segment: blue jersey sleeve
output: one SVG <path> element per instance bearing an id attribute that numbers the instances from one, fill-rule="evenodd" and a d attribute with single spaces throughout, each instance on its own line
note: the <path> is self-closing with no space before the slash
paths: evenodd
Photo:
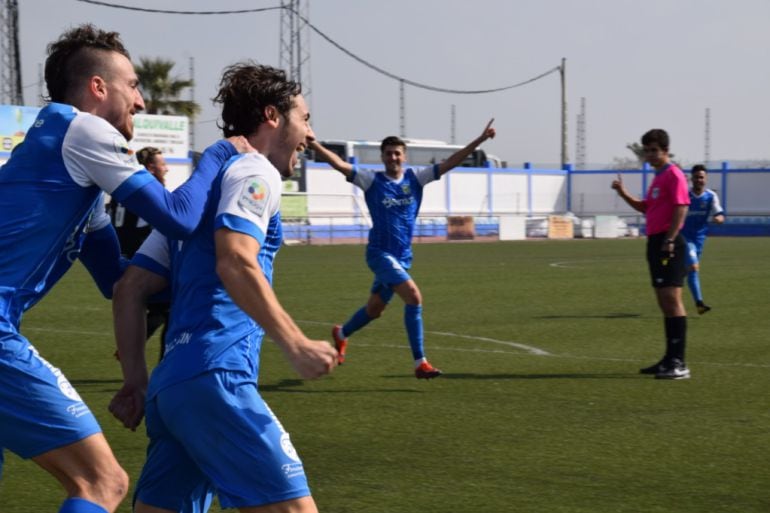
<path id="1" fill-rule="evenodd" d="M 112 299 L 113 285 L 121 276 L 128 264 L 128 260 L 121 256 L 119 243 L 113 226 L 109 224 L 104 227 L 86 234 L 78 257 L 89 272 L 93 278 L 103 296 L 108 299 Z"/>
<path id="2" fill-rule="evenodd" d="M 123 205 L 165 235 L 174 239 L 183 240 L 188 238 L 198 225 L 204 210 L 212 182 L 222 166 L 228 159 L 237 154 L 235 147 L 226 140 L 221 140 L 211 146 L 204 152 L 196 169 L 184 184 L 172 192 L 167 191 L 156 179 L 148 181 L 138 188 L 128 180 L 114 191 L 113 196 Z"/>

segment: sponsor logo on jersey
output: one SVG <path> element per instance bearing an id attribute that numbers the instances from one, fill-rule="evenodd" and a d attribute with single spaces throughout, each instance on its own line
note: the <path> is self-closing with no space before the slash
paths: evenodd
<path id="1" fill-rule="evenodd" d="M 261 178 L 257 177 L 253 177 L 246 181 L 241 192 L 238 202 L 239 206 L 248 211 L 253 213 L 258 216 L 262 216 L 267 206 L 269 197 L 269 190 L 265 181 Z"/>
<path id="2" fill-rule="evenodd" d="M 652 199 L 656 199 L 659 197 L 660 193 L 660 192 L 658 187 L 654 187 L 651 192 L 651 195 Z"/>
<path id="3" fill-rule="evenodd" d="M 387 197 L 383 198 L 382 203 L 385 208 L 390 208 L 400 206 L 407 206 L 412 204 L 415 202 L 414 197 L 410 196 L 405 198 L 399 198 Z"/>

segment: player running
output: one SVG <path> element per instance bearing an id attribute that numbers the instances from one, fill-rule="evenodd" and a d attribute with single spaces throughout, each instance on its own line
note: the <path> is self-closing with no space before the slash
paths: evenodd
<path id="1" fill-rule="evenodd" d="M 381 157 L 386 172 L 377 172 L 348 163 L 315 141 L 310 144 L 318 159 L 326 162 L 344 175 L 347 180 L 363 190 L 373 225 L 370 231 L 366 254 L 367 263 L 375 276 L 368 301 L 343 325 L 334 327 L 332 333 L 340 357 L 340 364 L 344 361 L 349 337 L 381 315 L 395 293 L 404 301 L 404 323 L 415 366 L 415 377 L 429 379 L 439 376 L 442 372 L 430 364 L 425 356 L 421 292 L 408 272 L 412 262 L 412 237 L 423 194 L 423 187 L 458 166 L 483 142 L 495 136 L 492 118 L 479 136 L 445 160 L 432 166 L 415 168 L 404 166 L 407 161 L 407 144 L 396 136 L 386 137 L 381 144 Z"/>
<path id="2" fill-rule="evenodd" d="M 216 101 L 222 102 L 226 135 L 243 134 L 256 150 L 230 160 L 215 180 L 204 217 L 197 231 L 187 242 L 170 244 L 154 230 L 117 286 L 114 302 L 116 334 L 125 383 L 110 405 L 111 412 L 132 430 L 140 422 L 146 400 L 146 426 L 150 441 L 146 461 L 136 489 L 136 513 L 206 511 L 215 493 L 223 507 L 245 511 L 315 513 L 317 509 L 309 490 L 303 465 L 284 428 L 259 394 L 257 386 L 260 348 L 265 334 L 275 341 L 302 378 L 316 378 L 329 372 L 337 365 L 337 352 L 328 342 L 309 340 L 281 306 L 271 286 L 274 259 L 282 241 L 280 205 L 283 178 L 292 175 L 298 154 L 314 136 L 309 124 L 309 114 L 298 83 L 286 79 L 284 71 L 246 63 L 226 69 Z M 144 301 L 149 293 L 158 291 L 170 281 L 172 289 L 171 316 L 165 354 L 148 383 L 144 357 Z"/>
<path id="3" fill-rule="evenodd" d="M 698 313 L 702 315 L 711 310 L 711 307 L 704 303 L 699 276 L 699 264 L 708 231 L 708 225 L 710 220 L 717 224 L 724 224 L 725 216 L 716 192 L 706 187 L 707 183 L 707 170 L 705 166 L 698 164 L 693 167 L 691 171 L 692 187 L 689 194 L 690 198 L 690 205 L 686 220 L 681 232 L 687 241 L 688 286 L 695 301 Z"/>
<path id="4" fill-rule="evenodd" d="M 0 170 L 0 451 L 7 448 L 23 458 L 29 458 L 58 479 L 68 494 L 60 513 L 101 513 L 114 511 L 127 492 L 128 477 L 115 458 L 95 418 L 61 371 L 45 360 L 19 330 L 23 313 L 40 301 L 79 257 L 105 297 L 111 297 L 112 287 L 122 271 L 119 243 L 104 207 L 103 190 L 168 235 L 185 239 L 199 223 L 210 183 L 224 160 L 237 153 L 231 143 L 222 141 L 207 150 L 191 180 L 170 194 L 155 178 L 138 164 L 127 143 L 133 135 L 133 114 L 145 108 L 134 68 L 118 34 L 83 25 L 67 32 L 49 46 L 44 75 L 52 103 L 42 109 L 22 143 L 14 149 L 8 162 Z"/>

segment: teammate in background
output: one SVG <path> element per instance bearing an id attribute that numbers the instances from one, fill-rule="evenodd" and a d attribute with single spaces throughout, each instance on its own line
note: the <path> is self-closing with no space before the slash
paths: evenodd
<path id="1" fill-rule="evenodd" d="M 414 361 L 416 378 L 430 379 L 441 375 L 441 371 L 430 364 L 425 356 L 421 291 L 408 273 L 412 260 L 412 235 L 422 199 L 423 187 L 456 167 L 483 142 L 495 136 L 492 119 L 477 138 L 442 162 L 428 167 L 404 168 L 407 158 L 405 142 L 394 136 L 386 137 L 381 144 L 381 158 L 385 168 L 385 173 L 360 168 L 347 162 L 314 140 L 310 144 L 318 159 L 326 162 L 344 175 L 347 180 L 363 190 L 373 224 L 369 237 L 366 254 L 367 263 L 375 276 L 368 301 L 343 325 L 334 326 L 332 333 L 339 354 L 340 364 L 344 361 L 349 337 L 382 314 L 395 293 L 404 301 L 404 322 Z"/>
<path id="2" fill-rule="evenodd" d="M 192 179 L 172 194 L 138 164 L 126 141 L 133 136 L 133 114 L 145 107 L 138 89 L 138 80 L 128 54 L 117 33 L 102 31 L 89 24 L 69 30 L 47 48 L 45 78 L 51 102 L 42 109 L 23 141 L 0 170 L 0 451 L 7 449 L 39 465 L 59 481 L 67 493 L 59 513 L 113 513 L 127 492 L 128 478 L 108 444 L 94 415 L 58 368 L 46 361 L 19 330 L 23 313 L 41 300 L 78 257 L 93 277 L 103 295 L 111 297 L 113 285 L 123 270 L 118 241 L 103 206 L 103 190 L 165 233 L 185 239 L 199 223 L 209 186 L 221 164 L 237 152 L 230 142 L 221 142 L 210 148 Z"/>
<path id="3" fill-rule="evenodd" d="M 690 372 L 685 363 L 685 350 L 687 319 L 682 297 L 682 288 L 686 271 L 686 242 L 680 231 L 686 217 L 689 203 L 687 182 L 680 168 L 669 160 L 669 136 L 664 130 L 654 129 L 645 133 L 641 138 L 645 159 L 655 170 L 655 176 L 643 200 L 630 195 L 624 186 L 620 174 L 611 186 L 632 208 L 645 214 L 647 235 L 647 260 L 658 304 L 664 316 L 666 347 L 665 355 L 657 364 L 639 370 L 643 374 L 653 374 L 660 379 L 685 379 L 690 377 Z"/>
<path id="4" fill-rule="evenodd" d="M 106 207 L 114 226 L 120 243 L 122 254 L 130 259 L 152 230 L 152 228 L 147 222 L 118 203 L 115 198 L 112 198 Z M 136 152 L 138 162 L 165 187 L 165 176 L 168 170 L 164 157 L 159 149 L 152 147 L 145 147 Z"/>
<path id="5" fill-rule="evenodd" d="M 303 466 L 284 429 L 257 390 L 260 347 L 265 333 L 275 341 L 302 378 L 316 378 L 330 372 L 337 364 L 337 352 L 329 343 L 308 339 L 281 306 L 271 287 L 273 262 L 282 240 L 280 204 L 283 177 L 291 176 L 299 153 L 314 137 L 299 83 L 288 80 L 283 71 L 246 62 L 226 69 L 216 101 L 223 104 L 224 135 L 243 135 L 256 150 L 229 161 L 215 180 L 203 220 L 191 239 L 180 245 L 153 231 L 116 287 L 114 303 L 116 335 L 125 381 L 109 408 L 129 429 L 137 427 L 146 404 L 146 426 L 150 440 L 146 461 L 136 488 L 136 513 L 154 512 L 205 511 L 216 493 L 223 508 L 238 508 L 242 511 L 316 513 Z M 142 323 L 143 299 L 170 282 L 172 286 L 172 310 L 165 355 L 147 384 L 147 370 L 143 360 L 144 336 L 130 326 Z"/>
<path id="6" fill-rule="evenodd" d="M 712 309 L 704 303 L 699 276 L 699 262 L 708 231 L 708 224 L 710 219 L 717 224 L 722 224 L 725 219 L 724 213 L 717 195 L 713 190 L 706 188 L 707 180 L 707 170 L 705 166 L 699 164 L 692 167 L 691 174 L 692 187 L 690 193 L 690 206 L 682 232 L 687 242 L 687 261 L 688 267 L 687 282 L 696 305 L 697 311 L 701 316 Z"/>
<path id="7" fill-rule="evenodd" d="M 152 231 L 152 227 L 140 217 L 126 209 L 112 197 L 107 206 L 107 210 L 118 237 L 123 255 L 129 259 L 133 257 L 137 250 Z M 163 326 L 160 337 L 160 347 L 159 354 L 161 359 L 164 352 L 164 342 L 167 330 L 170 304 L 166 301 L 148 303 L 147 308 L 146 331 L 146 339 L 150 339 L 159 327 Z M 165 177 L 168 171 L 168 167 L 161 151 L 157 148 L 148 146 L 136 151 L 137 161 L 165 187 Z"/>

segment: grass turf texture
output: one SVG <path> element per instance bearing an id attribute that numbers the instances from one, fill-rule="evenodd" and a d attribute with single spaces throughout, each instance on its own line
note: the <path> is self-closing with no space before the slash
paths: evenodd
<path id="1" fill-rule="evenodd" d="M 770 388 L 767 299 L 769 238 L 711 238 L 706 245 L 701 277 L 706 300 L 715 309 L 699 318 L 688 292 L 688 362 L 694 377 L 688 381 L 668 382 L 637 374 L 637 369 L 657 361 L 663 351 L 663 326 L 643 260 L 644 240 L 535 241 L 481 244 L 433 244 L 416 246 L 413 274 L 424 296 L 427 357 L 446 374 L 430 382 L 415 380 L 402 324 L 403 306 L 396 300 L 382 318 L 351 338 L 347 362 L 329 377 L 315 381 L 299 381 L 273 342 L 264 343 L 260 384 L 264 396 L 289 431 L 305 465 L 320 511 L 388 513 L 431 512 L 765 512 L 770 510 L 770 415 L 766 391 Z M 109 302 L 100 298 L 85 272 L 78 266 L 24 319 L 23 330 L 45 357 L 62 369 L 97 415 L 120 462 L 135 482 L 144 458 L 145 434 L 122 429 L 105 408 L 120 383 L 120 368 L 114 359 Z M 342 322 L 366 300 L 371 278 L 363 260 L 363 246 L 284 247 L 278 257 L 275 286 L 282 303 L 311 337 L 328 339 L 332 324 Z M 6 451 L 5 471 L 0 484 L 0 512 L 56 511 L 63 497 L 57 483 L 42 470 Z M 510 343 L 537 347 L 550 355 L 535 355 Z M 157 339 L 148 346 L 152 362 L 157 356 Z M 130 512 L 129 499 L 118 511 Z"/>

